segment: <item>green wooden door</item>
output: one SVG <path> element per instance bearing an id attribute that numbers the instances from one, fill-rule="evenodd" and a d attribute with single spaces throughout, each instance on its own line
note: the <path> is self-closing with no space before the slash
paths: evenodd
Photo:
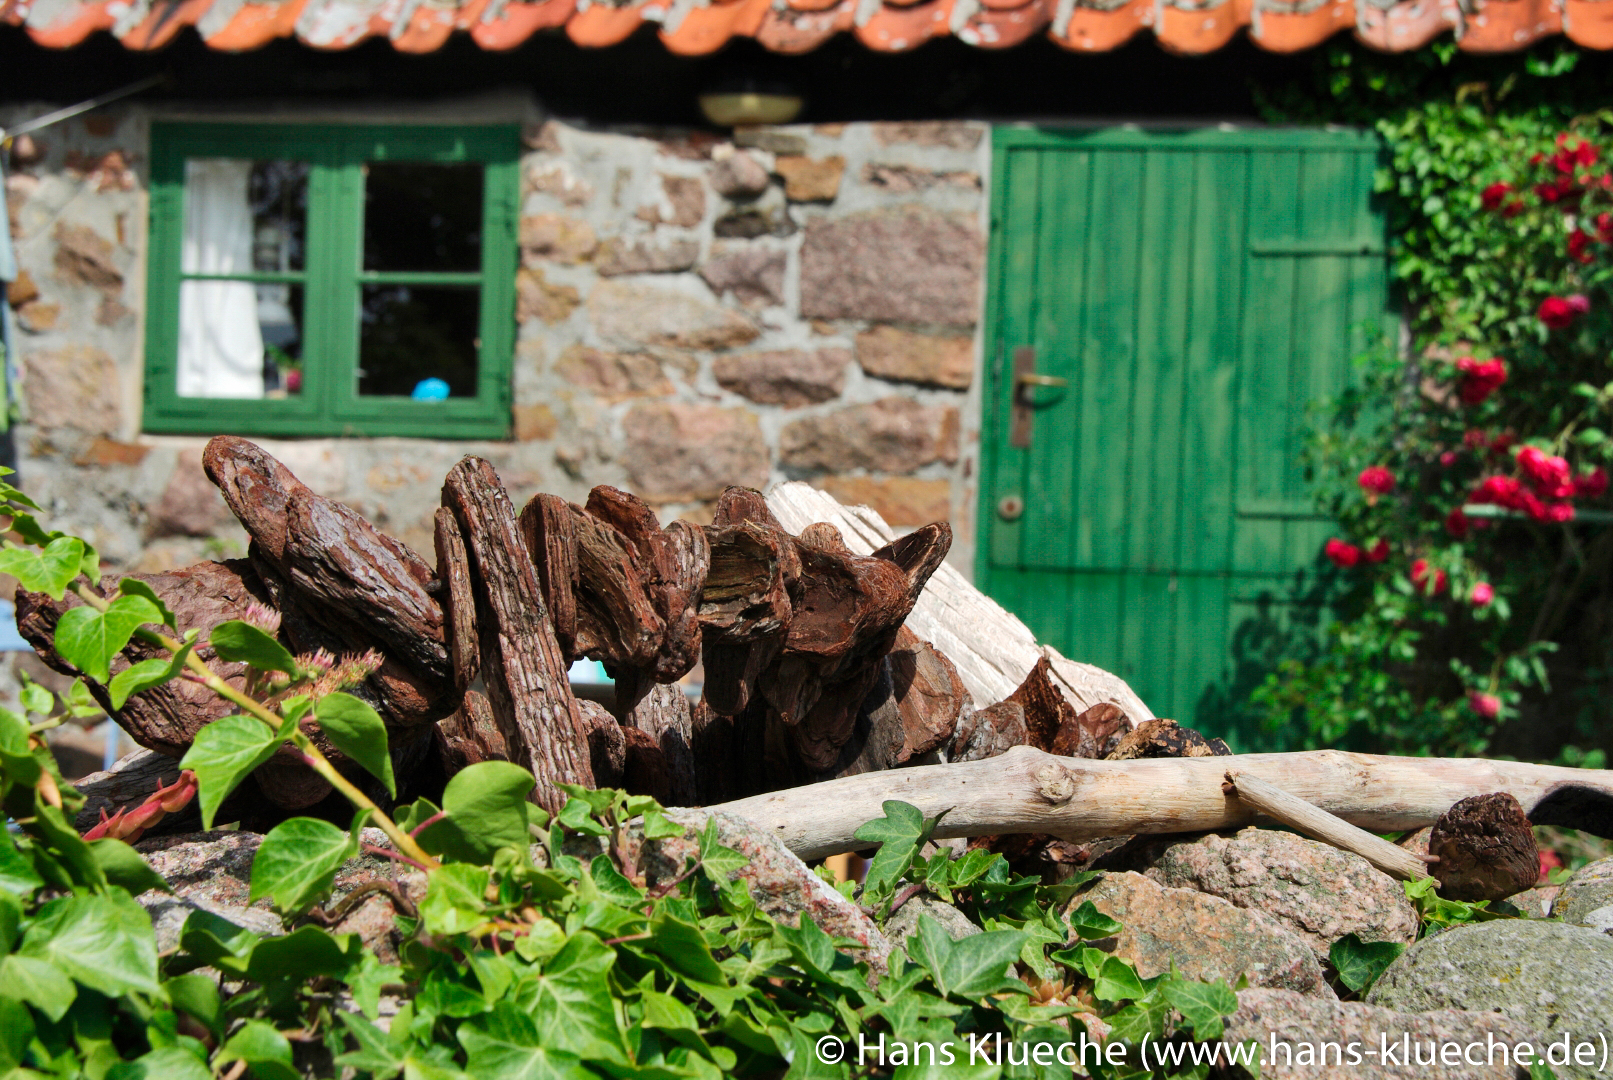
<path id="1" fill-rule="evenodd" d="M 1370 194 L 1380 144 L 1367 132 L 1314 130 L 1056 131 L 1009 128 L 996 133 L 978 570 L 981 586 L 1067 655 L 1121 673 L 1156 713 L 1238 739 L 1226 717 L 1275 659 L 1310 646 L 1325 613 L 1313 598 L 1328 524 L 1315 515 L 1299 462 L 1310 402 L 1336 391 L 1349 379 L 1352 360 L 1387 323 L 1384 221 Z M 1015 375 L 1026 372 L 1062 386 L 1022 384 Z"/>

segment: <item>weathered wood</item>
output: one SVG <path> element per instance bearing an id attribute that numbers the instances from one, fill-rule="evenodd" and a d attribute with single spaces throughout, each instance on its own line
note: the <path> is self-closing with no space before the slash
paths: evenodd
<path id="1" fill-rule="evenodd" d="M 451 665 L 455 688 L 463 694 L 479 674 L 480 660 L 475 598 L 472 590 L 470 568 L 462 534 L 452 512 L 445 507 L 439 507 L 434 514 L 434 544 L 437 561 L 437 580 L 442 584 L 438 599 L 444 612 L 443 626 L 445 642 Z"/>
<path id="2" fill-rule="evenodd" d="M 1437 860 L 1430 870 L 1439 881 L 1441 894 L 1447 898 L 1472 902 L 1504 899 L 1537 885 L 1540 873 L 1539 850 L 1530 822 L 1516 799 L 1504 791 L 1461 799 L 1436 820 L 1429 838 L 1428 851 Z"/>
<path id="3" fill-rule="evenodd" d="M 674 684 L 658 684 L 625 716 L 622 727 L 642 732 L 659 748 L 665 777 L 665 802 L 669 805 L 692 805 L 699 799 L 693 743 L 692 708 L 681 686 Z"/>
<path id="4" fill-rule="evenodd" d="M 948 754 L 950 760 L 954 762 L 978 761 L 999 756 L 1015 746 L 1026 745 L 1029 737 L 1024 707 L 1015 701 L 1006 700 L 983 709 L 973 710 L 960 717 Z"/>
<path id="5" fill-rule="evenodd" d="M 1052 682 L 1050 662 L 1045 657 L 1038 660 L 1019 687 L 1006 700 L 1017 702 L 1024 710 L 1028 744 L 1042 750 L 1051 752 L 1061 733 L 1067 728 L 1075 726 L 1077 713 Z"/>
<path id="6" fill-rule="evenodd" d="M 1045 833 L 1070 841 L 1140 833 L 1155 834 L 1219 830 L 1252 824 L 1258 812 L 1221 790 L 1225 771 L 1281 783 L 1285 791 L 1359 827 L 1376 832 L 1410 830 L 1430 825 L 1458 799 L 1503 790 L 1515 796 L 1535 824 L 1561 824 L 1613 837 L 1613 772 L 1481 759 L 1404 758 L 1326 751 L 1205 758 L 1161 758 L 1117 762 L 1055 757 L 1022 745 L 989 760 L 881 771 L 756 796 L 711 807 L 745 817 L 774 834 L 803 859 L 817 858 L 859 847 L 852 833 L 865 822 L 882 816 L 881 802 L 893 799 L 913 803 L 926 817 L 948 810 L 936 833 L 941 838 L 1018 832 Z"/>
<path id="7" fill-rule="evenodd" d="M 601 703 L 587 699 L 578 699 L 579 712 L 588 735 L 589 751 L 595 787 L 622 787 L 626 764 L 626 745 L 623 729 L 616 719 Z"/>
<path id="8" fill-rule="evenodd" d="M 1049 749 L 1054 755 L 1093 758 L 1107 758 L 1117 747 L 1123 737 L 1131 728 L 1126 716 L 1119 707 L 1108 702 L 1101 702 L 1073 718 L 1073 722 L 1062 726 Z"/>
<path id="9" fill-rule="evenodd" d="M 449 778 L 468 766 L 488 761 L 511 761 L 508 743 L 485 696 L 473 690 L 465 693 L 460 709 L 436 724 L 445 776 Z"/>
<path id="10" fill-rule="evenodd" d="M 899 630 L 895 645 L 887 658 L 902 737 L 901 743 L 884 767 L 904 766 L 941 748 L 951 741 L 959 721 L 968 705 L 968 692 L 954 666 L 946 656 L 904 626 Z"/>
<path id="11" fill-rule="evenodd" d="M 978 709 L 1005 699 L 1019 686 L 1033 665 L 1045 655 L 1051 661 L 1053 678 L 1079 712 L 1105 701 L 1118 705 L 1134 724 L 1154 716 L 1123 680 L 1098 668 L 1066 659 L 1050 647 L 1039 647 L 1031 631 L 1019 620 L 968 582 L 956 568 L 944 563 L 937 568 L 907 621 L 918 637 L 930 641 L 955 664 Z M 865 506 L 842 506 L 832 496 L 798 480 L 776 486 L 767 494 L 768 505 L 786 529 L 799 532 L 815 521 L 834 523 L 852 552 L 867 555 L 895 539 L 895 533 L 874 510 Z"/>
<path id="12" fill-rule="evenodd" d="M 1196 730 L 1180 726 L 1173 720 L 1160 718 L 1144 722 L 1123 736 L 1112 751 L 1105 756 L 1110 760 L 1121 761 L 1142 758 L 1227 756 L 1231 751 L 1221 739 L 1208 739 Z"/>
<path id="13" fill-rule="evenodd" d="M 1258 777 L 1230 769 L 1225 772 L 1225 791 L 1256 811 L 1307 836 L 1361 856 L 1378 869 L 1403 881 L 1417 881 L 1429 876 L 1427 864 L 1410 852 L 1376 836 Z"/>
<path id="14" fill-rule="evenodd" d="M 625 759 L 622 787 L 631 794 L 650 796 L 665 805 L 674 805 L 669 764 L 659 744 L 652 735 L 636 728 L 623 727 Z"/>
<path id="15" fill-rule="evenodd" d="M 520 537 L 513 508 L 491 465 L 482 459 L 467 456 L 448 473 L 442 492 L 443 504 L 453 512 L 465 541 L 477 599 L 482 675 L 493 712 L 501 729 L 514 734 L 510 744 L 511 759 L 531 770 L 536 778 L 533 799 L 555 814 L 566 800 L 557 783 L 589 784 L 592 780 L 587 737 L 567 678 L 568 666 L 550 625 L 532 561 Z"/>
<path id="16" fill-rule="evenodd" d="M 219 436 L 210 440 L 204 450 L 202 461 L 204 472 L 219 489 L 229 508 L 273 563 L 282 563 L 288 533 L 286 510 L 292 494 L 309 491 L 284 465 L 262 448 L 245 439 L 232 436 Z"/>
<path id="17" fill-rule="evenodd" d="M 576 533 L 573 508 L 557 495 L 538 494 L 527 503 L 519 518 L 520 531 L 534 564 L 540 588 L 561 649 L 571 660 L 583 655 L 576 647 L 577 623 L 576 591 L 579 581 Z"/>
<path id="18" fill-rule="evenodd" d="M 704 671 L 704 699 L 715 712 L 731 717 L 747 709 L 759 677 L 781 652 L 793 615 L 792 592 L 798 590 L 802 567 L 796 544 L 774 521 L 756 492 L 730 487 L 719 500 L 712 525 L 706 532 L 709 548 L 709 569 L 698 603 L 697 616 L 702 636 Z"/>

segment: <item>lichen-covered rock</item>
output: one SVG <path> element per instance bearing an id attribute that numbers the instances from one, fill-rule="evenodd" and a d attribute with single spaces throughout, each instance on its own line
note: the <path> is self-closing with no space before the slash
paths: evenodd
<path id="1" fill-rule="evenodd" d="M 950 406 L 928 405 L 903 397 L 888 397 L 866 404 L 845 407 L 830 413 L 802 418 L 784 426 L 780 436 L 780 455 L 786 466 L 842 472 L 858 469 L 901 474 L 936 461 L 955 463 L 958 451 L 958 410 Z"/>
<path id="2" fill-rule="evenodd" d="M 971 384 L 974 365 L 974 344 L 972 338 L 957 335 L 943 336 L 919 333 L 888 326 L 879 326 L 856 336 L 856 354 L 859 364 L 867 374 L 883 379 L 963 390 Z"/>
<path id="3" fill-rule="evenodd" d="M 1365 1080 L 1400 1080 L 1408 1076 L 1456 1080 L 1515 1080 L 1512 1056 L 1519 1042 L 1542 1048 L 1544 1040 L 1536 1029 L 1495 1013 L 1447 1009 L 1418 1013 L 1404 1013 L 1369 1005 L 1308 996 L 1284 990 L 1251 988 L 1239 992 L 1239 1011 L 1227 1020 L 1223 1046 L 1235 1046 L 1251 1040 L 1258 1044 L 1263 1076 L 1276 1080 L 1347 1077 Z M 1482 1047 L 1471 1056 L 1480 1062 L 1439 1060 L 1440 1047 L 1454 1045 L 1461 1051 L 1474 1043 Z M 1492 1061 L 1487 1050 L 1492 1040 L 1509 1048 L 1505 1058 L 1497 1050 Z"/>
<path id="4" fill-rule="evenodd" d="M 920 916 L 927 915 L 936 920 L 954 941 L 981 933 L 982 929 L 969 920 L 961 911 L 949 904 L 923 896 L 914 896 L 908 900 L 885 922 L 884 933 L 892 949 L 898 946 L 905 946 L 908 938 L 917 930 Z"/>
<path id="5" fill-rule="evenodd" d="M 1368 1003 L 1414 1013 L 1438 1009 L 1461 1009 L 1498 1013 L 1560 1042 L 1566 1033 L 1574 1043 L 1613 1036 L 1613 938 L 1590 928 L 1543 921 L 1501 920 L 1457 926 L 1416 943 L 1389 966 L 1367 994 Z M 1557 1071 L 1558 1076 L 1593 1076 L 1592 1069 L 1572 1066 Z"/>
<path id="6" fill-rule="evenodd" d="M 713 376 L 720 386 L 759 403 L 796 407 L 831 400 L 843 392 L 849 355 L 845 349 L 826 348 L 812 351 L 795 349 L 718 356 L 713 364 Z"/>
<path id="7" fill-rule="evenodd" d="M 759 488 L 766 483 L 769 470 L 768 454 L 756 415 L 746 410 L 677 403 L 657 403 L 635 406 L 623 420 L 626 442 L 621 457 L 632 481 L 634 491 L 650 501 L 683 501 L 715 498 L 730 484 Z"/>
<path id="8" fill-rule="evenodd" d="M 952 217 L 919 205 L 816 220 L 808 224 L 800 258 L 800 305 L 803 318 L 864 319 L 881 322 L 971 326 L 978 316 L 985 242 L 976 223 L 963 217 Z"/>
<path id="9" fill-rule="evenodd" d="M 735 312 L 680 292 L 609 280 L 597 286 L 588 299 L 588 311 L 598 333 L 605 341 L 627 347 L 644 346 L 689 349 L 723 349 L 747 343 L 760 335 L 754 324 Z"/>
<path id="10" fill-rule="evenodd" d="M 1272 916 L 1305 941 L 1319 958 L 1325 958 L 1333 941 L 1353 932 L 1364 941 L 1392 941 L 1408 944 L 1416 939 L 1418 919 L 1400 884 L 1359 856 L 1295 834 L 1251 827 L 1228 836 L 1213 833 L 1195 838 L 1140 838 L 1106 860 L 1107 867 L 1138 870 L 1165 887 L 1193 889 Z"/>
<path id="11" fill-rule="evenodd" d="M 700 269 L 700 275 L 716 295 L 730 293 L 739 303 L 750 306 L 780 305 L 784 299 L 784 280 L 787 263 L 787 254 L 780 250 L 751 246 L 719 251 Z"/>
<path id="12" fill-rule="evenodd" d="M 28 420 L 42 430 L 69 428 L 95 435 L 115 437 L 120 426 L 120 378 L 116 363 L 106 351 L 91 345 L 73 344 L 58 349 L 29 351 L 23 354 L 23 394 Z"/>
<path id="13" fill-rule="evenodd" d="M 1225 900 L 1188 889 L 1166 888 L 1137 872 L 1106 873 L 1093 888 L 1072 898 L 1071 909 L 1087 901 L 1124 925 L 1117 936 L 1092 943 L 1131 962 L 1141 977 L 1148 978 L 1169 971 L 1172 961 L 1187 978 L 1204 981 L 1223 980 L 1230 985 L 1245 975 L 1253 985 L 1331 996 L 1318 961 L 1307 945 L 1278 921 L 1259 911 L 1242 909 Z"/>
<path id="14" fill-rule="evenodd" d="M 752 896 L 764 912 L 786 925 L 797 926 L 803 913 L 809 915 L 816 925 L 831 936 L 849 938 L 860 944 L 863 959 L 882 971 L 891 950 L 890 942 L 861 908 L 816 875 L 776 837 L 748 820 L 728 813 L 688 809 L 669 810 L 668 817 L 688 830 L 685 836 L 646 842 L 648 869 L 660 876 L 675 877 L 698 849 L 698 836 L 709 818 L 716 820 L 718 841 L 746 857 L 746 865 L 732 872 L 731 880 L 747 880 Z"/>
<path id="15" fill-rule="evenodd" d="M 1613 932 L 1613 857 L 1588 864 L 1575 873 L 1562 887 L 1552 904 L 1551 915 L 1570 923 L 1589 927 L 1606 932 Z"/>

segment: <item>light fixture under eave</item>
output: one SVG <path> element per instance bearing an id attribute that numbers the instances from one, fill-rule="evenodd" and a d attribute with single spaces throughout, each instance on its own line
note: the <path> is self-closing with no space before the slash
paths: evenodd
<path id="1" fill-rule="evenodd" d="M 703 114 L 710 123 L 724 127 L 786 124 L 794 120 L 804 108 L 804 98 L 791 94 L 744 91 L 740 92 L 717 92 L 700 95 L 698 99 Z"/>

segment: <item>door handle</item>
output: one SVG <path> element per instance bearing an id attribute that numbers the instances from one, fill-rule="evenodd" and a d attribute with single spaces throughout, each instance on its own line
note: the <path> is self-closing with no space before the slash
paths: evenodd
<path id="1" fill-rule="evenodd" d="M 1015 448 L 1027 448 L 1031 445 L 1034 411 L 1039 406 L 1032 400 L 1031 387 L 1061 388 L 1068 387 L 1068 379 L 1035 372 L 1036 352 L 1035 347 L 1025 346 L 1014 349 L 1013 359 L 1009 445 Z"/>

